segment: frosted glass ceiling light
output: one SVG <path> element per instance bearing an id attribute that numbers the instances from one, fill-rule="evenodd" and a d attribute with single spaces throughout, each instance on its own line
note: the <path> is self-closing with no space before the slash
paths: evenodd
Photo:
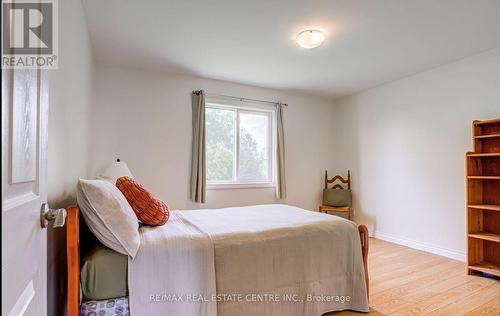
<path id="1" fill-rule="evenodd" d="M 319 30 L 315 30 L 311 29 L 310 30 L 306 30 L 299 33 L 296 38 L 296 42 L 302 47 L 308 49 L 315 48 L 319 46 L 324 42 L 325 36 L 323 32 Z"/>

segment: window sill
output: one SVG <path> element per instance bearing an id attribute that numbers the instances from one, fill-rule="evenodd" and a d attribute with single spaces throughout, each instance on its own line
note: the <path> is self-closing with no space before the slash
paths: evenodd
<path id="1" fill-rule="evenodd" d="M 212 184 L 207 184 L 207 190 L 231 189 L 242 189 L 261 188 L 273 188 L 276 186 L 275 183 L 210 183 Z"/>

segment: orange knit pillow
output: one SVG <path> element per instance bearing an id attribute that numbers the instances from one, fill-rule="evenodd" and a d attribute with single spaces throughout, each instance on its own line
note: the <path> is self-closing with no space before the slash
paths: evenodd
<path id="1" fill-rule="evenodd" d="M 116 185 L 123 194 L 127 200 L 140 221 L 146 225 L 157 226 L 165 224 L 169 217 L 169 210 L 166 204 L 162 201 L 156 198 L 140 184 L 132 178 L 124 176 L 117 179 Z"/>

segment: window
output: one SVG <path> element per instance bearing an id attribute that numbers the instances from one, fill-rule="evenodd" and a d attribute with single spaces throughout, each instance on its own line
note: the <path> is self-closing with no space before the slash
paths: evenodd
<path id="1" fill-rule="evenodd" d="M 273 185 L 273 134 L 274 110 L 249 107 L 224 105 L 207 103 L 205 120 L 206 124 L 206 162 L 207 182 L 210 187 L 254 186 Z"/>

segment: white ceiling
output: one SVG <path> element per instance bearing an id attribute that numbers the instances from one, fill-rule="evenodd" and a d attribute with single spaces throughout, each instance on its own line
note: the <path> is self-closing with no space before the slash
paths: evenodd
<path id="1" fill-rule="evenodd" d="M 155 0 L 144 1 L 132 0 L 84 0 L 88 26 L 97 61 L 104 63 L 192 74 L 198 76 L 282 89 L 294 89 L 332 98 L 346 95 L 447 63 L 500 46 L 500 0 L 249 0 L 177 1 Z M 311 50 L 302 49 L 294 43 L 295 34 L 309 26 L 321 28 L 328 34 L 322 47 Z"/>

